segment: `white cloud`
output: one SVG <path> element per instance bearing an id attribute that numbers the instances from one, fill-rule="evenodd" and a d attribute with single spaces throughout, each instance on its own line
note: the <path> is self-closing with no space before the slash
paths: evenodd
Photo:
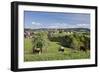
<path id="1" fill-rule="evenodd" d="M 55 24 L 51 24 L 46 27 L 48 28 L 65 28 L 69 25 L 68 24 L 62 23 L 53 23 Z"/>
<path id="2" fill-rule="evenodd" d="M 33 20 L 32 25 L 42 25 L 42 24 L 38 22 L 34 22 Z"/>
<path id="3" fill-rule="evenodd" d="M 37 22 L 33 21 L 31 26 L 29 27 L 33 29 L 46 28 L 89 28 L 90 26 L 90 24 L 74 24 L 62 23 L 49 23 L 51 24 L 47 23 L 49 24 L 44 24 Z"/>
<path id="4" fill-rule="evenodd" d="M 84 28 L 90 28 L 90 24 L 77 24 L 76 23 L 77 27 Z"/>
<path id="5" fill-rule="evenodd" d="M 36 24 L 37 23 L 33 21 L 32 24 Z"/>

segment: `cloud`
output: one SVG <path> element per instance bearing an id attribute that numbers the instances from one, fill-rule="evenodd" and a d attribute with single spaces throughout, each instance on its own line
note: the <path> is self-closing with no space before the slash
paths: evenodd
<path id="1" fill-rule="evenodd" d="M 42 25 L 42 24 L 38 22 L 34 22 L 33 20 L 32 25 Z"/>
<path id="2" fill-rule="evenodd" d="M 37 23 L 33 21 L 32 24 L 33 24 Z"/>
<path id="3" fill-rule="evenodd" d="M 90 24 L 77 24 L 76 23 L 77 27 L 84 28 L 90 28 Z"/>
<path id="4" fill-rule="evenodd" d="M 45 23 L 45 24 L 33 21 L 31 24 L 30 28 L 33 29 L 46 28 L 90 28 L 90 24 L 74 24 L 62 23 Z"/>
<path id="5" fill-rule="evenodd" d="M 53 24 L 48 24 L 44 27 L 51 28 L 69 28 L 71 26 L 69 24 L 63 23 L 51 23 Z"/>

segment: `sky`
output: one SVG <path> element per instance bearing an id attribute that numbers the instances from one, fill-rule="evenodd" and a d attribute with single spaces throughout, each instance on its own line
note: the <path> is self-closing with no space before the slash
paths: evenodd
<path id="1" fill-rule="evenodd" d="M 54 12 L 46 12 L 32 11 L 24 11 L 24 28 L 38 29 L 43 28 L 89 28 L 90 30 L 90 14 L 78 13 L 68 13 Z"/>

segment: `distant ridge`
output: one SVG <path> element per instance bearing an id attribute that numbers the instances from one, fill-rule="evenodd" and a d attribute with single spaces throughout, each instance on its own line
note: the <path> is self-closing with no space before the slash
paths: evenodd
<path id="1" fill-rule="evenodd" d="M 42 31 L 54 30 L 58 30 L 71 31 L 85 31 L 90 32 L 90 29 L 88 28 L 42 28 L 36 29 L 24 28 L 24 31 L 37 31 L 41 30 L 39 31 L 43 30 Z"/>

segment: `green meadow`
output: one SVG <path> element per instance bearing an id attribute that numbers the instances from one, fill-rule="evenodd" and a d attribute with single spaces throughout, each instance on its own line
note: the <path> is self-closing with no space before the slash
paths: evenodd
<path id="1" fill-rule="evenodd" d="M 81 31 L 79 36 L 73 35 L 73 33 L 67 33 L 63 31 L 59 31 L 59 32 L 57 31 L 56 32 L 41 31 L 41 32 L 40 31 L 33 31 L 37 33 L 41 33 L 41 35 L 38 35 L 42 37 L 38 37 L 38 39 L 36 40 L 36 38 L 33 37 L 33 38 L 24 38 L 24 60 L 25 62 L 28 62 L 28 61 L 48 61 L 48 60 L 71 60 L 71 59 L 74 60 L 74 59 L 89 59 L 90 58 L 90 49 L 89 48 L 87 48 L 87 45 L 84 44 L 84 43 L 87 43 L 87 38 L 86 37 L 90 35 L 86 33 L 86 34 L 83 34 L 83 33 L 81 34 Z M 38 39 L 41 40 L 42 39 L 42 41 L 45 41 L 42 44 L 44 44 L 44 46 L 42 46 L 42 50 L 44 51 L 42 53 L 39 54 L 39 53 L 33 53 L 33 46 L 37 44 L 35 42 L 33 42 L 35 40 L 35 41 L 38 41 Z M 85 45 L 86 51 L 83 51 L 83 50 L 79 50 L 80 45 Z M 57 50 L 62 46 L 64 47 L 64 52 L 61 52 Z M 32 36 L 36 36 L 36 34 L 33 34 Z M 64 36 L 69 36 L 69 38 Z M 50 36 L 51 34 L 50 33 L 52 33 L 52 36 Z M 48 34 L 50 35 L 48 36 Z M 71 35 L 73 35 L 73 37 Z M 71 36 L 72 38 L 70 38 Z M 70 41 L 69 39 L 71 39 Z M 74 42 L 73 40 L 75 40 Z M 78 35 L 79 33 L 77 35 Z M 86 35 L 84 36 L 84 35 Z M 84 37 L 82 38 L 82 37 Z M 40 38 L 42 38 L 40 39 Z M 76 40 L 76 39 L 78 39 Z M 75 33 L 76 34 L 76 33 Z M 42 36 L 41 35 L 42 35 Z M 89 43 L 90 44 L 90 43 Z M 75 47 L 75 48 L 74 48 Z"/>

